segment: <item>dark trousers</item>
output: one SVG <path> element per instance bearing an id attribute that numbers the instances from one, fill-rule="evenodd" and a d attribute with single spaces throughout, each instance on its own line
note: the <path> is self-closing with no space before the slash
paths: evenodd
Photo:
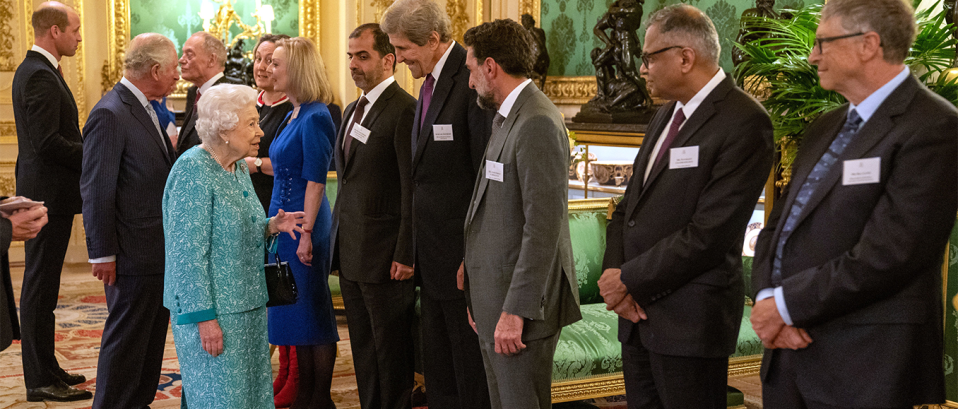
<path id="1" fill-rule="evenodd" d="M 799 389 L 795 382 L 796 376 L 792 362 L 797 351 L 785 350 L 779 350 L 774 353 L 774 357 L 768 368 L 768 372 L 762 381 L 762 391 L 763 407 L 779 409 L 845 409 L 849 406 L 835 406 L 807 400 Z M 890 406 L 878 408 L 855 407 L 855 409 L 909 409 L 913 406 L 896 407 Z M 855 376 L 851 372 L 848 376 Z"/>
<path id="2" fill-rule="evenodd" d="M 490 408 L 490 400 L 482 356 L 477 336 L 468 322 L 465 299 L 443 300 L 433 299 L 421 291 L 421 307 L 423 339 L 423 361 L 428 405 L 430 409 L 465 408 Z"/>
<path id="3" fill-rule="evenodd" d="M 22 339 L 21 345 L 25 387 L 31 389 L 52 385 L 57 379 L 56 374 L 60 369 L 54 352 L 55 324 L 54 311 L 57 305 L 63 263 L 69 242 L 74 218 L 72 215 L 48 215 L 48 223 L 35 238 L 25 242 L 25 269 L 21 292 L 20 307 Z"/>
<path id="4" fill-rule="evenodd" d="M 516 355 L 508 356 L 495 353 L 495 343 L 482 343 L 482 354 L 484 359 L 492 409 L 551 409 L 551 385 L 554 354 L 559 337 L 559 332 L 549 337 L 525 342 L 526 348 Z"/>
<path id="5" fill-rule="evenodd" d="M 152 403 L 156 395 L 169 322 L 169 311 L 162 305 L 164 275 L 118 275 L 115 284 L 104 286 L 109 314 L 105 323 L 98 362 L 96 390 L 93 405 L 93 409 L 132 408 L 144 408 Z"/>
<path id="6" fill-rule="evenodd" d="M 348 280 L 340 274 L 340 286 L 345 306 L 360 403 L 363 408 L 411 409 L 411 395 L 414 383 L 413 345 L 412 327 L 415 292 L 413 280 L 393 281 L 382 283 L 365 283 Z"/>
<path id="7" fill-rule="evenodd" d="M 646 349 L 640 342 L 638 331 L 633 331 L 630 341 L 622 345 L 623 367 L 628 405 L 628 409 L 682 409 L 687 408 L 720 409 L 726 408 L 728 358 L 702 358 L 673 356 L 657 354 Z M 771 408 L 775 406 L 765 406 Z"/>

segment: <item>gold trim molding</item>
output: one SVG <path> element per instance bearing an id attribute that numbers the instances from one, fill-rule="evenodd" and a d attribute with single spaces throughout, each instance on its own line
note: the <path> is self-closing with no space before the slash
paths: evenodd
<path id="1" fill-rule="evenodd" d="M 0 71 L 15 71 L 17 64 L 14 54 L 14 46 L 15 42 L 14 27 L 13 21 L 15 17 L 15 9 L 13 0 L 0 0 Z"/>
<path id="2" fill-rule="evenodd" d="M 461 43 L 464 33 L 469 27 L 469 18 L 466 5 L 466 0 L 447 0 L 446 5 L 446 13 L 450 16 L 452 35 L 455 40 Z"/>
<path id="3" fill-rule="evenodd" d="M 519 0 L 519 14 L 520 18 L 523 14 L 529 14 L 535 19 L 537 28 L 542 26 L 540 21 L 541 15 L 541 0 Z"/>
<path id="4" fill-rule="evenodd" d="M 596 95 L 597 87 L 595 76 L 568 76 L 566 77 L 547 77 L 544 92 L 556 105 L 561 104 L 580 105 L 586 103 Z"/>
<path id="5" fill-rule="evenodd" d="M 621 372 L 613 375 L 552 383 L 551 394 L 552 402 L 556 403 L 580 400 L 601 397 L 620 395 L 625 394 L 625 390 L 623 374 Z"/>
<path id="6" fill-rule="evenodd" d="M 108 55 L 114 57 L 104 61 L 101 72 L 101 93 L 105 94 L 122 78 L 123 62 L 131 34 L 130 13 L 130 0 L 113 0 L 109 2 L 108 15 L 108 22 L 113 29 L 108 34 Z M 318 49 L 321 48 L 320 35 L 320 0 L 299 0 L 299 36 L 309 38 L 314 42 Z M 172 96 L 186 96 L 184 81 L 181 80 Z M 76 0 L 79 5 L 83 0 Z M 186 89 L 191 84 L 185 83 Z M 181 88 L 185 90 L 180 95 Z M 23 0 L 27 2 L 31 0 Z"/>

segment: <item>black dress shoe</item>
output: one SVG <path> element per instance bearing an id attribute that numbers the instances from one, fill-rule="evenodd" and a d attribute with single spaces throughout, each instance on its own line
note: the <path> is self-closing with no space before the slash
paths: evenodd
<path id="1" fill-rule="evenodd" d="M 58 379 L 54 384 L 44 387 L 31 389 L 27 389 L 27 401 L 34 402 L 45 401 L 43 400 L 65 402 L 92 399 L 93 395 L 90 391 L 80 390 L 65 384 Z"/>
<path id="2" fill-rule="evenodd" d="M 58 378 L 66 384 L 71 386 L 80 384 L 86 382 L 85 376 L 81 374 L 70 374 L 66 372 L 62 369 L 59 369 L 58 373 L 56 373 L 56 377 Z"/>

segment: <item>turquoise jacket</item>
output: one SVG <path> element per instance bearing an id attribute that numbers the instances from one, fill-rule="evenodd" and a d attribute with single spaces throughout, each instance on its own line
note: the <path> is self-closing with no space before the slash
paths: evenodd
<path id="1" fill-rule="evenodd" d="M 227 172 L 202 148 L 194 147 L 183 154 L 175 163 L 168 178 L 163 198 L 163 220 L 166 250 L 163 305 L 170 310 L 174 324 L 188 324 L 211 320 L 220 315 L 249 311 L 265 305 L 268 299 L 264 273 L 264 248 L 269 221 L 254 191 L 245 161 L 237 161 L 234 173 Z"/>

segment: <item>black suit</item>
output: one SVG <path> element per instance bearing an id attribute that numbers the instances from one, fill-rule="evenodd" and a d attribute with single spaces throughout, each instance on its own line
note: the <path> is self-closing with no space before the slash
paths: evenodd
<path id="1" fill-rule="evenodd" d="M 0 351 L 4 350 L 9 347 L 14 339 L 20 339 L 20 330 L 13 290 L 8 257 L 8 252 L 12 239 L 12 223 L 6 218 L 0 218 L 0 252 L 3 252 L 0 256 Z"/>
<path id="2" fill-rule="evenodd" d="M 944 402 L 941 271 L 942 255 L 958 209 L 956 158 L 958 154 L 958 110 L 910 76 L 893 91 L 861 128 L 823 178 L 803 209 L 781 255 L 781 283 L 772 283 L 772 266 L 783 223 L 799 189 L 845 123 L 848 105 L 825 114 L 809 126 L 795 161 L 789 193 L 775 205 L 766 228 L 758 236 L 752 286 L 756 291 L 781 285 L 789 314 L 796 327 L 806 329 L 813 341 L 805 350 L 766 350 L 762 370 L 765 407 L 802 407 L 801 400 L 843 407 L 889 407 Z M 842 185 L 843 161 L 880 157 L 880 181 L 872 184 Z"/>
<path id="3" fill-rule="evenodd" d="M 177 138 L 176 157 L 178 157 L 194 146 L 199 145 L 201 142 L 195 128 L 197 114 L 195 105 L 198 87 L 194 85 L 188 88 L 187 97 L 186 113 L 184 121 Z M 224 84 L 237 84 L 242 85 L 243 82 L 224 76 L 214 82 L 213 86 Z"/>
<path id="4" fill-rule="evenodd" d="M 347 120 L 339 131 L 335 144 L 335 161 L 340 185 L 334 210 L 331 230 L 333 270 L 339 270 L 341 288 L 348 322 L 360 400 L 363 407 L 376 408 L 410 408 L 414 380 L 412 324 L 415 293 L 413 280 L 396 281 L 389 278 L 392 261 L 413 266 L 411 212 L 412 191 L 410 139 L 416 100 L 394 82 L 385 89 L 372 106 L 365 106 L 366 115 L 361 124 L 371 131 L 365 144 L 353 138 L 349 152 L 343 153 L 343 142 L 355 111 L 355 102 L 346 107 Z"/>
<path id="5" fill-rule="evenodd" d="M 169 322 L 169 312 L 162 304 L 165 251 L 162 218 L 162 195 L 174 158 L 174 151 L 164 130 L 157 131 L 148 114 L 129 88 L 120 83 L 102 97 L 93 109 L 85 126 L 84 165 L 81 188 L 84 199 L 83 213 L 89 257 L 93 259 L 116 255 L 116 277 L 115 285 L 105 285 L 109 315 L 105 323 L 97 369 L 97 387 L 93 408 L 133 408 L 147 406 L 154 400 Z"/>
<path id="6" fill-rule="evenodd" d="M 741 246 L 747 224 L 772 165 L 772 125 L 768 115 L 759 103 L 736 87 L 731 77 L 726 77 L 707 96 L 685 123 L 671 144 L 670 148 L 698 146 L 698 167 L 669 170 L 670 151 L 657 163 L 643 185 L 643 177 L 655 144 L 672 121 L 675 102 L 664 105 L 651 120 L 646 138 L 634 164 L 635 174 L 609 223 L 603 269 L 622 268 L 621 279 L 636 302 L 647 312 L 648 319 L 635 324 L 620 317 L 618 338 L 623 344 L 626 386 L 630 408 L 681 407 L 725 407 L 727 358 L 735 350 L 743 309 L 744 289 L 742 281 Z"/>
<path id="7" fill-rule="evenodd" d="M 488 391 L 477 337 L 468 323 L 464 295 L 457 287 L 456 275 L 464 254 L 463 227 L 476 177 L 490 133 L 493 112 L 481 110 L 477 104 L 477 93 L 469 87 L 469 70 L 465 67 L 466 49 L 455 43 L 435 83 L 431 102 L 421 127 L 423 96 L 417 103 L 412 135 L 414 148 L 412 165 L 413 185 L 413 227 L 416 277 L 422 285 L 421 302 L 424 348 L 424 369 L 430 405 L 438 408 L 453 407 L 489 407 Z M 434 140 L 433 124 L 452 124 L 453 141 Z"/>
<path id="8" fill-rule="evenodd" d="M 12 87 L 12 96 L 18 141 L 18 155 L 16 167 L 17 195 L 44 202 L 48 210 L 49 222 L 35 238 L 25 243 L 25 270 L 21 293 L 22 351 L 25 385 L 29 389 L 47 386 L 57 381 L 55 375 L 60 369 L 54 353 L 55 319 L 53 311 L 56 307 L 62 266 L 69 242 L 74 216 L 82 210 L 79 186 L 82 156 L 82 143 L 76 103 L 66 83 L 49 60 L 40 53 L 30 50 L 16 72 Z"/>

